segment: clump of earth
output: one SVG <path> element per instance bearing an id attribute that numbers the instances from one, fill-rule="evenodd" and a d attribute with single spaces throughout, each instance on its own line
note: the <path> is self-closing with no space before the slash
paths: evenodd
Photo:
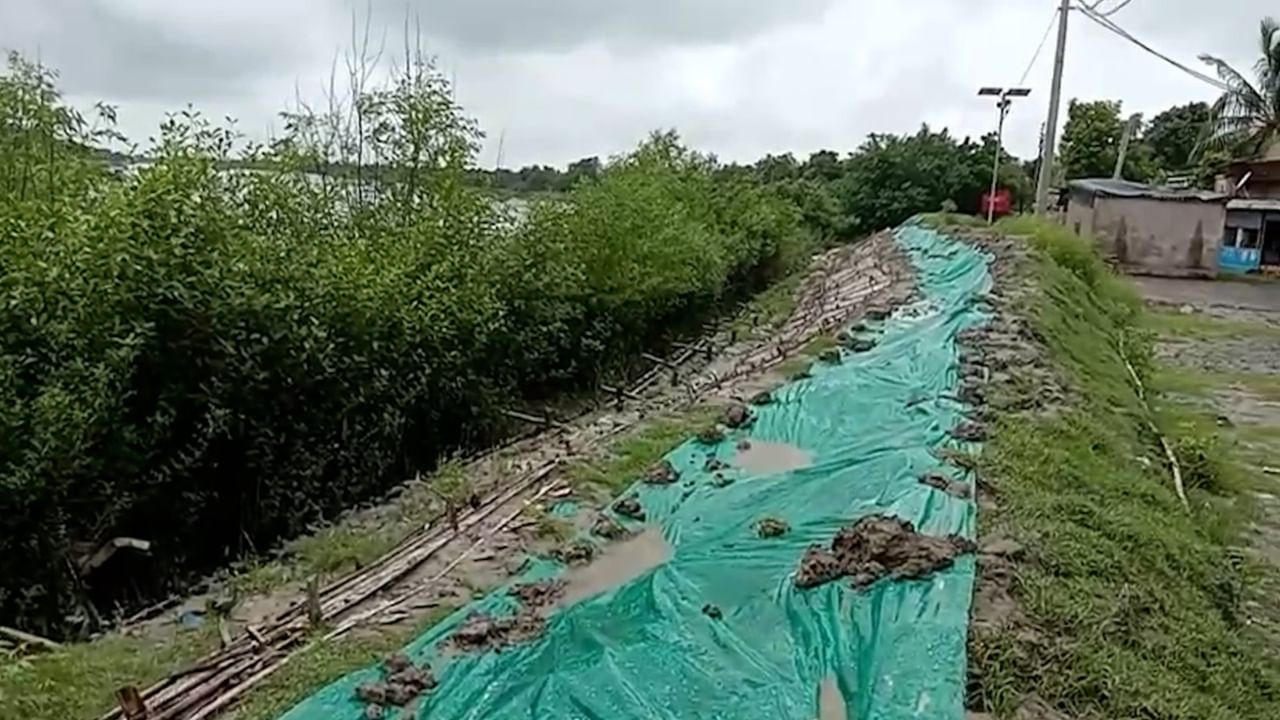
<path id="1" fill-rule="evenodd" d="M 624 527 L 614 520 L 606 515 L 599 514 L 593 524 L 591 530 L 592 534 L 607 540 L 618 540 L 627 536 L 628 532 Z"/>
<path id="2" fill-rule="evenodd" d="M 363 716 L 370 720 L 375 720 L 384 716 L 386 706 L 405 707 L 438 685 L 429 665 L 417 665 L 404 653 L 397 653 L 387 658 L 382 666 L 383 680 L 365 683 L 355 689 L 356 698 L 367 704 Z"/>
<path id="3" fill-rule="evenodd" d="M 714 445 L 723 441 L 725 437 L 724 433 L 718 425 L 713 424 L 698 432 L 697 438 L 700 443 L 707 445 Z"/>
<path id="4" fill-rule="evenodd" d="M 530 609 L 538 609 L 554 605 L 564 593 L 567 584 L 564 580 L 554 579 L 549 579 L 542 581 L 515 585 L 509 590 L 509 594 L 520 601 L 521 605 Z"/>
<path id="5" fill-rule="evenodd" d="M 822 352 L 819 356 L 819 359 L 823 362 L 829 364 L 840 364 L 843 360 L 841 352 L 839 348 L 832 348 Z"/>
<path id="6" fill-rule="evenodd" d="M 704 470 L 709 473 L 713 473 L 728 469 L 731 467 L 726 462 L 714 457 L 709 457 L 704 467 Z"/>
<path id="7" fill-rule="evenodd" d="M 679 473 L 669 461 L 665 460 L 661 460 L 650 468 L 647 472 L 645 478 L 646 483 L 654 485 L 668 485 L 673 484 L 679 480 Z"/>
<path id="8" fill-rule="evenodd" d="M 807 550 L 795 575 L 795 583 L 798 588 L 809 589 L 847 577 L 851 578 L 854 588 L 863 590 L 886 576 L 897 580 L 920 579 L 951 566 L 959 555 L 975 553 L 976 547 L 972 541 L 957 535 L 938 537 L 918 533 L 912 523 L 898 518 L 873 514 L 839 530 L 828 549 L 813 545 Z"/>
<path id="9" fill-rule="evenodd" d="M 557 549 L 554 554 L 556 558 L 567 565 L 580 565 L 588 563 L 595 557 L 596 551 L 595 545 L 588 541 L 579 538 Z"/>
<path id="10" fill-rule="evenodd" d="M 747 406 L 739 404 L 734 404 L 725 409 L 722 419 L 724 425 L 731 429 L 737 429 L 749 426 L 754 421 L 754 417 Z"/>
<path id="11" fill-rule="evenodd" d="M 920 483 L 958 498 L 965 499 L 972 497 L 972 489 L 969 484 L 954 480 L 940 473 L 932 472 L 924 475 L 919 478 Z"/>
<path id="12" fill-rule="evenodd" d="M 546 620 L 532 608 L 524 608 L 514 616 L 506 617 L 497 617 L 481 612 L 472 613 L 453 634 L 451 640 L 454 647 L 463 652 L 473 652 L 489 650 L 498 650 L 511 645 L 525 643 L 539 636 L 545 631 Z"/>
<path id="13" fill-rule="evenodd" d="M 858 338 L 853 340 L 849 344 L 849 348 L 852 352 L 859 353 L 864 353 L 873 350 L 876 346 L 876 342 L 873 340 L 865 338 Z"/>
<path id="14" fill-rule="evenodd" d="M 950 431 L 950 435 L 955 439 L 968 442 L 981 442 L 986 440 L 988 435 L 987 429 L 982 423 L 971 421 L 967 421 L 958 425 Z"/>
<path id="15" fill-rule="evenodd" d="M 758 536 L 763 539 L 780 537 L 790 531 L 789 524 L 779 518 L 767 517 L 760 520 L 756 523 L 756 528 Z"/>
<path id="16" fill-rule="evenodd" d="M 768 391 L 762 391 L 752 396 L 749 401 L 750 405 L 761 406 L 772 404 L 774 401 L 773 395 Z"/>
<path id="17" fill-rule="evenodd" d="M 633 495 L 618 500 L 613 506 L 613 511 L 622 517 L 640 522 L 643 522 L 646 518 L 646 514 L 637 497 Z"/>

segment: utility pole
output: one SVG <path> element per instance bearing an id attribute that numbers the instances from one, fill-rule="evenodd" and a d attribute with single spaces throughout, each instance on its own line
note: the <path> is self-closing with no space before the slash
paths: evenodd
<path id="1" fill-rule="evenodd" d="M 1060 106 L 1067 37 L 1070 0 L 1061 0 L 1060 15 L 1058 23 L 1058 32 L 1048 117 L 1045 128 L 1045 134 L 1040 163 L 1035 205 L 1037 214 L 1043 214 L 1047 211 L 1049 187 L 1052 181 L 1057 128 Z"/>
<path id="2" fill-rule="evenodd" d="M 1125 127 L 1122 136 L 1115 167 L 1113 174 L 1113 179 L 1123 179 L 1123 171 L 1124 165 L 1131 142 L 1132 136 L 1136 134 L 1140 120 L 1140 115 L 1135 114 L 1130 118 Z"/>
<path id="3" fill-rule="evenodd" d="M 984 87 L 978 91 L 979 96 L 998 96 L 997 107 L 999 115 L 990 191 L 987 197 L 987 221 L 989 225 L 994 222 L 995 202 L 996 193 L 998 188 L 998 175 L 1002 154 L 1003 127 L 1011 105 L 1011 97 L 1027 97 L 1031 91 L 1026 88 L 1012 88 Z"/>

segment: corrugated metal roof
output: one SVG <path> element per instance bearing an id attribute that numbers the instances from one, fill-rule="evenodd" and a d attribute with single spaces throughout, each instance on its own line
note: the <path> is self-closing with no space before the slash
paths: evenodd
<path id="1" fill-rule="evenodd" d="M 1271 199 L 1261 198 L 1257 199 L 1237 198 L 1229 201 L 1226 207 L 1230 210 L 1255 211 L 1280 211 L 1280 199 Z"/>
<path id="2" fill-rule="evenodd" d="M 1074 192 L 1082 192 L 1094 195 L 1123 198 L 1145 198 L 1161 200 L 1219 202 L 1227 199 L 1228 195 L 1197 189 L 1180 189 L 1165 187 L 1159 187 L 1129 181 L 1106 178 L 1082 179 L 1068 181 L 1068 188 Z"/>

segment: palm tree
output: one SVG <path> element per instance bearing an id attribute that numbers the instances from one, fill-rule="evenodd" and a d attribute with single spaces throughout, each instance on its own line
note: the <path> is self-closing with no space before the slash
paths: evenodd
<path id="1" fill-rule="evenodd" d="M 1224 95 L 1213 105 L 1213 113 L 1201 148 L 1247 154 L 1253 158 L 1268 150 L 1280 137 L 1280 23 L 1268 16 L 1260 22 L 1260 43 L 1261 57 L 1254 66 L 1255 84 L 1220 58 L 1206 54 L 1199 57 L 1202 61 L 1214 67 L 1225 88 Z"/>

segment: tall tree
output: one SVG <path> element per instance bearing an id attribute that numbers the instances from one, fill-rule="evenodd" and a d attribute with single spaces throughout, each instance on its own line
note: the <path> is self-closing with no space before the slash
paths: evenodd
<path id="1" fill-rule="evenodd" d="M 1180 173 L 1194 168 L 1194 152 L 1211 120 L 1212 114 L 1210 106 L 1203 102 L 1195 102 L 1184 105 L 1175 106 L 1154 116 L 1143 134 L 1143 140 L 1151 148 L 1154 161 L 1164 173 Z"/>
<path id="2" fill-rule="evenodd" d="M 1062 136 L 1062 162 L 1067 179 L 1091 177 L 1112 177 L 1126 123 L 1121 117 L 1122 103 L 1110 100 L 1084 101 L 1073 99 L 1069 104 L 1067 121 Z M 1142 140 L 1140 123 L 1131 142 L 1123 169 L 1123 178 L 1144 183 L 1154 178 L 1156 172 L 1151 149 Z"/>
<path id="3" fill-rule="evenodd" d="M 1254 68 L 1256 83 L 1252 82 L 1222 59 L 1207 54 L 1199 56 L 1201 60 L 1214 67 L 1227 89 L 1214 105 L 1210 131 L 1205 147 L 1255 157 L 1262 154 L 1280 139 L 1280 24 L 1270 16 L 1260 22 L 1260 57 Z"/>
<path id="4" fill-rule="evenodd" d="M 1110 177 L 1113 171 L 1123 129 L 1123 122 L 1120 117 L 1121 103 L 1117 101 L 1102 100 L 1087 102 L 1072 98 L 1069 104 L 1067 121 L 1063 131 L 1061 152 L 1063 165 L 1068 179 L 1091 177 Z"/>

